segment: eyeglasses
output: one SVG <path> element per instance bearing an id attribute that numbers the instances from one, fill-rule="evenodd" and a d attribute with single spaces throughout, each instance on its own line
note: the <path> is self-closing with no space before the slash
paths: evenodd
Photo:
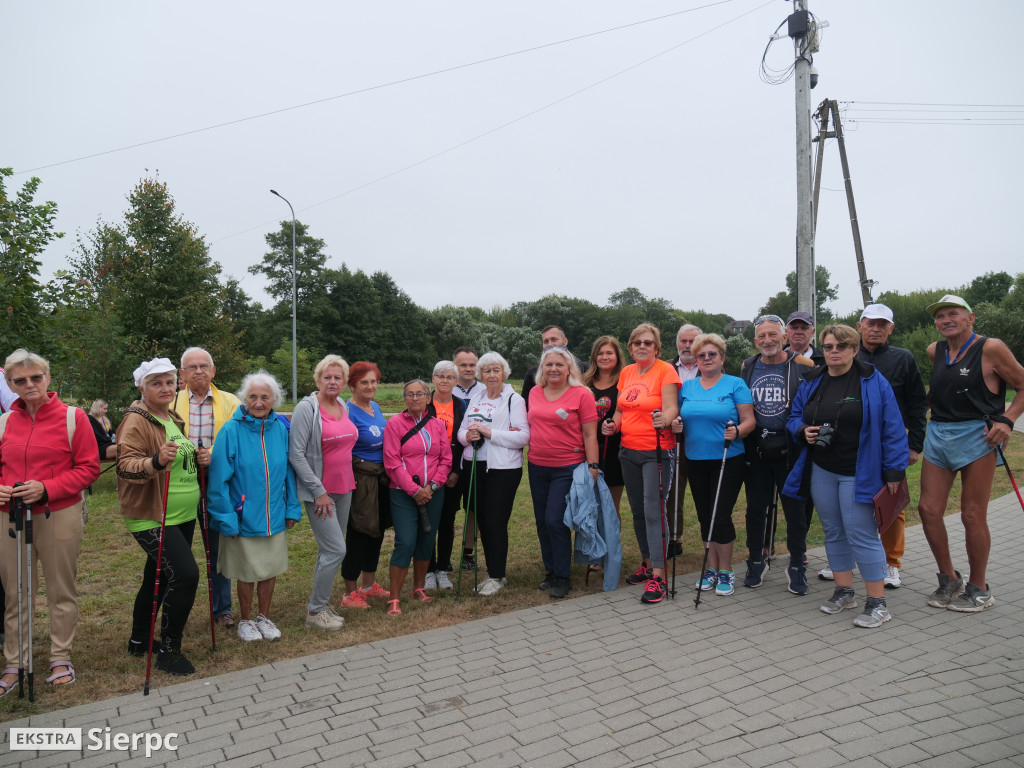
<path id="1" fill-rule="evenodd" d="M 405 399 L 411 399 L 415 400 L 429 397 L 429 393 L 423 392 L 407 392 L 403 394 Z"/>
<path id="2" fill-rule="evenodd" d="M 197 365 L 184 366 L 183 370 L 189 373 L 194 373 L 198 371 L 208 371 L 214 367 L 210 364 L 199 364 Z"/>
<path id="3" fill-rule="evenodd" d="M 841 352 L 847 350 L 851 345 L 847 343 L 843 342 L 839 342 L 835 344 L 823 344 L 822 349 L 826 352 L 838 351 Z"/>
<path id="4" fill-rule="evenodd" d="M 637 339 L 632 342 L 633 346 L 650 347 L 654 347 L 656 343 L 653 339 Z"/>
<path id="5" fill-rule="evenodd" d="M 758 318 L 754 321 L 754 326 L 755 328 L 766 322 L 774 322 L 784 327 L 785 324 L 781 317 L 774 315 L 765 315 Z"/>
<path id="6" fill-rule="evenodd" d="M 40 384 L 45 378 L 46 374 L 35 374 L 28 377 L 15 378 L 11 380 L 12 385 L 19 388 L 25 386 L 27 382 L 31 381 L 34 384 Z"/>
<path id="7" fill-rule="evenodd" d="M 457 380 L 457 377 L 452 375 L 436 375 L 433 377 L 439 381 L 444 381 L 453 382 Z"/>
<path id="8" fill-rule="evenodd" d="M 718 357 L 718 352 L 713 351 L 711 352 L 700 353 L 695 356 L 701 360 L 713 360 Z"/>

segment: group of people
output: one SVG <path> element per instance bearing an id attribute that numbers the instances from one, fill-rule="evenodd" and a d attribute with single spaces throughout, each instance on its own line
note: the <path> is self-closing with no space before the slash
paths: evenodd
<path id="1" fill-rule="evenodd" d="M 819 513 L 829 565 L 818 577 L 835 580 L 834 594 L 820 606 L 829 615 L 857 606 L 853 568 L 865 582 L 864 608 L 853 624 L 873 628 L 891 619 L 883 590 L 900 586 L 904 514 L 879 536 L 874 499 L 898 492 L 908 466 L 922 459 L 920 516 L 940 573 L 929 606 L 972 613 L 995 604 L 985 577 L 989 546 L 986 510 L 999 447 L 1024 409 L 1024 370 L 1002 342 L 973 333 L 974 312 L 961 297 L 949 295 L 929 307 L 942 340 L 927 349 L 934 364 L 929 399 L 912 353 L 887 344 L 895 324 L 891 309 L 878 303 L 865 308 L 856 327 L 830 324 L 816 336 L 810 314 L 764 315 L 753 323 L 757 354 L 742 362 L 740 376 L 725 375 L 726 341 L 689 324 L 678 329 L 676 359 L 662 361 L 659 329 L 644 322 L 629 335 L 626 354 L 613 335 L 596 339 L 587 365 L 574 357 L 561 327 L 544 328 L 540 363 L 528 372 L 521 395 L 507 382 L 512 370 L 501 354 L 462 348 L 434 366 L 430 382 L 417 378 L 403 385 L 404 410 L 386 419 L 375 399 L 382 373 L 376 364 L 328 355 L 315 367 L 313 391 L 285 419 L 281 384 L 263 370 L 245 376 L 236 396 L 215 387 L 215 361 L 203 348 L 188 348 L 177 366 L 165 357 L 144 361 L 133 373 L 139 394 L 114 431 L 100 400 L 86 414 L 51 393 L 48 361 L 23 349 L 6 358 L 0 405 L 0 505 L 11 521 L 30 514 L 36 546 L 22 570 L 43 568 L 50 619 L 50 683 L 58 687 L 76 680 L 70 656 L 77 620 L 75 581 L 84 525 L 83 491 L 100 475 L 100 461 L 115 460 L 119 509 L 145 557 L 127 649 L 135 657 L 156 653 L 156 668 L 181 676 L 195 671 L 181 644 L 202 573 L 191 550 L 197 524 L 205 540 L 212 619 L 247 642 L 280 638 L 271 616 L 275 581 L 288 567 L 287 531 L 305 518 L 318 546 L 305 623 L 311 628 L 336 632 L 345 622 L 338 610 L 368 609 L 375 598 L 398 617 L 411 567 L 411 600 L 428 604 L 437 590 L 452 589 L 457 512 L 466 509 L 460 567 L 487 571 L 475 591 L 492 596 L 507 586 L 509 523 L 523 473 L 524 449 L 544 577 L 539 586 L 557 600 L 570 593 L 574 522 L 581 513 L 600 516 L 583 527 L 608 537 L 586 571 L 606 569 L 605 588 L 615 588 L 621 557 L 617 512 L 625 489 L 642 562 L 625 580 L 643 586 L 641 601 L 655 604 L 666 597 L 666 561 L 678 552 L 684 489 L 689 485 L 707 555 L 696 587 L 723 596 L 735 593 L 733 508 L 746 485 L 746 588 L 765 583 L 774 544 L 775 508 L 782 504 L 789 557 L 785 587 L 796 595 L 806 595 L 806 537 L 814 509 Z M 20 537 L 0 537 L 0 575 L 7 594 L 1 696 L 15 688 L 27 653 L 17 599 Z M 969 574 L 955 570 L 942 520 L 955 474 L 961 473 Z M 395 528 L 386 589 L 375 581 L 386 529 Z M 236 582 L 239 621 L 232 614 L 231 579 Z M 345 584 L 340 600 L 334 598 L 338 570 Z M 154 604 L 162 617 L 157 637 Z M 1017 393 L 1007 406 L 1007 385 Z"/>

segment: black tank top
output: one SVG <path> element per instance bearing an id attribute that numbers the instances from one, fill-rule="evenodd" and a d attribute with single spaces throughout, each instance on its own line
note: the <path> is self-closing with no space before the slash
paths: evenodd
<path id="1" fill-rule="evenodd" d="M 983 377 L 982 360 L 983 347 L 988 338 L 979 336 L 962 357 L 950 366 L 946 364 L 949 348 L 947 340 L 937 342 L 930 386 L 931 420 L 938 422 L 956 422 L 983 419 L 987 416 L 1000 415 L 1005 411 L 1005 382 L 1001 382 L 999 394 L 991 392 L 986 385 Z"/>

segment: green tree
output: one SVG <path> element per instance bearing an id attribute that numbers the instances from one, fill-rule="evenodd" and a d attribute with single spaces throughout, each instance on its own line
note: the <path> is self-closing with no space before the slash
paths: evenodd
<path id="1" fill-rule="evenodd" d="M 1014 279 L 1007 272 L 1000 272 L 989 272 L 975 278 L 971 283 L 962 293 L 963 297 L 975 310 L 983 304 L 988 303 L 999 306 L 1007 296 L 1014 284 Z"/>
<path id="2" fill-rule="evenodd" d="M 838 299 L 838 285 L 832 286 L 831 281 L 831 275 L 827 268 L 821 265 L 815 265 L 816 311 L 817 326 L 821 327 L 833 319 L 833 313 L 825 304 Z M 758 315 L 775 314 L 785 319 L 793 312 L 798 309 L 797 286 L 798 279 L 796 271 L 792 271 L 785 277 L 787 289 L 770 298 L 767 302 L 759 311 Z"/>
<path id="3" fill-rule="evenodd" d="M 33 202 L 41 180 L 36 177 L 29 179 L 13 197 L 9 197 L 4 179 L 14 174 L 11 168 L 0 168 L 0 310 L 6 322 L 0 323 L 0 348 L 9 352 L 22 346 L 51 356 L 59 338 L 44 332 L 41 313 L 39 276 L 40 262 L 36 257 L 55 239 L 63 237 L 63 233 L 54 232 L 54 220 L 57 214 L 57 204 L 51 201 L 41 204 Z"/>
<path id="4" fill-rule="evenodd" d="M 1000 339 L 1008 346 L 1018 361 L 1024 361 L 1024 273 L 1019 273 L 1013 282 L 1011 289 L 1005 292 L 1001 301 L 997 304 L 993 302 L 984 302 L 976 306 L 972 305 L 976 313 L 975 329 L 979 333 Z"/>
<path id="5" fill-rule="evenodd" d="M 263 369 L 275 377 L 286 393 L 286 400 L 297 401 L 314 390 L 315 386 L 313 375 L 318 358 L 310 349 L 298 348 L 296 358 L 298 395 L 294 396 L 290 391 L 292 384 L 292 366 L 291 343 L 288 339 L 273 351 L 269 359 L 264 356 L 258 356 L 247 359 L 244 366 L 247 373 Z"/>

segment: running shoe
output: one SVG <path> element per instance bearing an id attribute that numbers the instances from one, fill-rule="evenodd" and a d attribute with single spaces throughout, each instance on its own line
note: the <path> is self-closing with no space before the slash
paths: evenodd
<path id="1" fill-rule="evenodd" d="M 343 595 L 343 597 L 340 604 L 342 608 L 349 609 L 369 609 L 369 605 L 364 594 L 359 590 Z"/>
<path id="2" fill-rule="evenodd" d="M 305 626 L 328 631 L 337 631 L 342 628 L 344 621 L 342 618 L 335 615 L 328 608 L 313 615 L 307 615 L 305 622 Z"/>
<path id="3" fill-rule="evenodd" d="M 566 597 L 571 590 L 571 580 L 568 578 L 558 577 L 554 577 L 552 583 L 549 593 L 551 598 L 560 599 Z"/>
<path id="4" fill-rule="evenodd" d="M 820 580 L 833 581 L 834 579 L 833 571 L 829 568 L 819 570 L 818 577 Z"/>
<path id="5" fill-rule="evenodd" d="M 765 560 L 756 561 L 747 559 L 747 571 L 744 581 L 744 586 L 750 588 L 756 588 L 762 585 L 765 576 L 769 570 L 769 563 Z"/>
<path id="6" fill-rule="evenodd" d="M 663 600 L 667 592 L 667 585 L 663 578 L 659 576 L 652 576 L 646 583 L 641 598 L 642 603 L 656 603 Z"/>
<path id="7" fill-rule="evenodd" d="M 963 591 L 964 587 L 964 582 L 960 573 L 957 570 L 953 579 L 949 575 L 941 573 L 937 574 L 939 586 L 930 596 L 927 603 L 930 606 L 942 609 L 947 609 L 953 599 Z"/>
<path id="8" fill-rule="evenodd" d="M 479 584 L 476 591 L 479 596 L 492 596 L 506 586 L 506 578 L 497 579 L 489 577 Z"/>
<path id="9" fill-rule="evenodd" d="M 272 641 L 280 638 L 282 633 L 273 622 L 262 614 L 259 614 L 254 622 L 257 629 L 264 639 Z"/>
<path id="10" fill-rule="evenodd" d="M 806 595 L 809 590 L 805 574 L 805 566 L 791 566 L 787 569 L 788 585 L 788 591 L 797 595 Z"/>
<path id="11" fill-rule="evenodd" d="M 884 578 L 884 588 L 897 589 L 902 586 L 899 570 L 897 567 L 886 565 L 886 572 Z"/>
<path id="12" fill-rule="evenodd" d="M 735 578 L 733 571 L 718 571 L 718 581 L 715 588 L 716 595 L 725 596 L 734 594 L 735 590 L 734 584 Z"/>
<path id="13" fill-rule="evenodd" d="M 433 591 L 438 588 L 437 577 L 436 573 L 428 571 L 426 575 L 425 580 L 424 589 L 427 590 Z"/>
<path id="14" fill-rule="evenodd" d="M 390 597 L 390 592 L 377 583 L 375 581 L 370 587 L 361 589 L 363 596 L 371 598 L 386 599 Z"/>
<path id="15" fill-rule="evenodd" d="M 951 599 L 947 607 L 950 610 L 960 612 L 979 612 L 994 605 L 996 599 L 991 595 L 987 584 L 984 590 L 968 582 L 963 592 Z"/>
<path id="16" fill-rule="evenodd" d="M 858 607 L 853 589 L 849 587 L 843 587 L 837 586 L 831 598 L 821 604 L 820 610 L 828 614 L 836 614 L 848 608 L 852 609 Z"/>
<path id="17" fill-rule="evenodd" d="M 714 590 L 718 582 L 718 572 L 713 569 L 708 569 L 700 580 L 694 585 L 704 591 Z"/>
<path id="18" fill-rule="evenodd" d="M 238 636 L 245 642 L 259 641 L 264 639 L 263 635 L 257 627 L 255 621 L 249 620 L 240 620 L 237 625 Z"/>
<path id="19" fill-rule="evenodd" d="M 542 581 L 538 586 L 538 589 L 546 591 L 550 590 L 555 582 L 555 578 L 556 578 L 552 572 L 547 572 L 544 579 Z"/>
<path id="20" fill-rule="evenodd" d="M 877 598 L 867 597 L 865 601 L 865 606 L 863 612 L 852 622 L 855 626 L 867 628 L 875 628 L 892 619 L 892 616 L 886 605 L 884 598 Z"/>
<path id="21" fill-rule="evenodd" d="M 452 590 L 454 587 L 450 579 L 447 571 L 443 570 L 436 571 L 437 588 L 443 590 Z"/>
<path id="22" fill-rule="evenodd" d="M 626 577 L 626 582 L 631 585 L 645 583 L 653 577 L 653 569 L 645 562 L 643 562 L 634 573 Z"/>
<path id="23" fill-rule="evenodd" d="M 477 569 L 477 566 L 473 555 L 469 555 L 465 555 L 461 566 L 463 571 L 467 571 L 471 572 Z"/>

